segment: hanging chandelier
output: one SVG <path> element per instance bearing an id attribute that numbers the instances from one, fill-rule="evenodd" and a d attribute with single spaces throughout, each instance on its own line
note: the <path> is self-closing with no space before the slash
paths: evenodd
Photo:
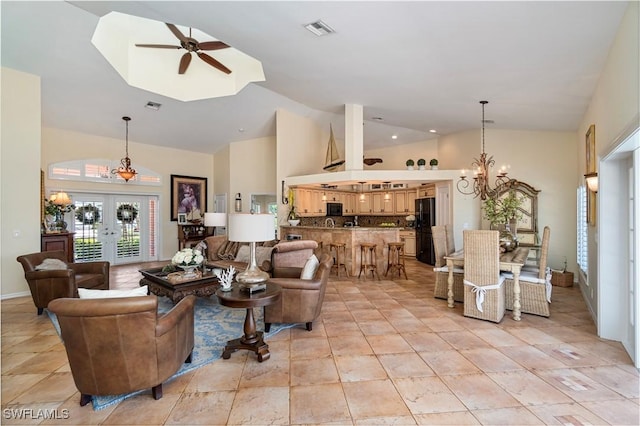
<path id="1" fill-rule="evenodd" d="M 492 189 L 490 182 L 489 172 L 495 163 L 492 156 L 487 157 L 485 150 L 485 121 L 484 108 L 488 101 L 480 101 L 482 108 L 482 151 L 480 157 L 475 159 L 472 163 L 472 167 L 476 169 L 474 171 L 473 182 L 467 179 L 465 170 L 464 169 L 457 183 L 457 188 L 459 192 L 465 195 L 474 195 L 474 198 L 480 197 L 483 200 L 496 196 L 504 185 L 508 183 L 511 179 L 507 177 L 506 167 L 502 167 L 498 172 Z"/>
<path id="2" fill-rule="evenodd" d="M 111 171 L 112 174 L 117 174 L 121 177 L 127 182 L 131 179 L 135 177 L 137 173 L 136 170 L 131 167 L 131 161 L 128 155 L 128 126 L 131 119 L 130 117 L 125 116 L 121 118 L 126 122 L 126 146 L 125 157 L 121 159 L 120 167 Z"/>

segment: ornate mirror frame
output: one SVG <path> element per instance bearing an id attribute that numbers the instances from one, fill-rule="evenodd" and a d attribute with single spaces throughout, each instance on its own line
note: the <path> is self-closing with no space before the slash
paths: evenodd
<path id="1" fill-rule="evenodd" d="M 538 231 L 538 195 L 541 191 L 536 189 L 527 183 L 516 180 L 511 180 L 502 186 L 498 194 L 499 198 L 505 197 L 509 192 L 515 191 L 517 195 L 523 199 L 523 203 L 518 209 L 522 217 L 517 224 L 517 234 L 520 245 L 525 246 L 533 246 L 539 244 Z"/>

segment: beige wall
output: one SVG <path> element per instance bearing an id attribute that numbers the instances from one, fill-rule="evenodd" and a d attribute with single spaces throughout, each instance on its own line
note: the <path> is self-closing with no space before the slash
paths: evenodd
<path id="1" fill-rule="evenodd" d="M 226 195 L 226 212 L 229 212 L 233 210 L 232 202 L 233 198 L 230 192 L 230 146 L 228 145 L 222 149 L 215 153 L 213 162 L 214 166 L 214 175 L 213 190 L 214 195 Z M 214 206 L 215 211 L 221 211 L 218 206 Z"/>
<path id="2" fill-rule="evenodd" d="M 433 140 L 424 141 L 408 144 L 388 146 L 388 147 L 365 150 L 364 154 L 365 158 L 379 158 L 383 159 L 383 163 L 378 163 L 372 166 L 364 166 L 364 170 L 401 170 L 406 168 L 406 160 L 413 159 L 415 163 L 415 168 L 417 168 L 417 161 L 421 158 L 426 159 L 426 168 L 429 168 L 429 162 L 433 157 L 439 160 L 438 145 L 438 139 Z M 443 166 L 439 163 L 440 168 Z"/>
<path id="3" fill-rule="evenodd" d="M 171 220 L 170 208 L 171 204 L 170 193 L 171 174 L 204 177 L 208 179 L 207 205 L 210 212 L 213 208 L 213 173 L 212 166 L 214 156 L 176 149 L 142 144 L 129 140 L 129 153 L 133 167 L 144 167 L 161 175 L 162 183 L 161 187 L 136 185 L 131 183 L 109 184 L 53 180 L 45 179 L 45 187 L 49 190 L 53 189 L 71 191 L 91 191 L 103 193 L 158 195 L 160 203 L 160 240 L 159 259 L 169 259 L 178 248 L 177 237 L 177 222 Z M 49 164 L 57 162 L 78 159 L 101 158 L 119 160 L 124 153 L 124 140 L 115 139 L 51 128 L 44 128 L 42 135 L 42 157 L 40 166 L 46 172 Z M 133 119 L 130 126 L 134 124 Z"/>
<path id="4" fill-rule="evenodd" d="M 0 222 L 1 232 L 0 255 L 0 284 L 2 295 L 7 295 L 28 293 L 28 286 L 25 280 L 22 268 L 15 258 L 20 255 L 40 251 L 40 180 L 40 138 L 41 108 L 40 77 L 5 68 L 1 68 L 2 97 L 1 102 L 0 166 Z"/>
<path id="5" fill-rule="evenodd" d="M 583 118 L 577 133 L 577 151 L 578 167 L 574 175 L 575 185 L 584 185 L 585 161 L 585 135 L 590 125 L 595 124 L 596 156 L 600 158 L 611 150 L 619 135 L 630 126 L 639 126 L 638 119 L 640 115 L 640 2 L 629 2 L 629 6 L 610 50 L 607 60 L 588 108 Z M 597 282 L 598 270 L 598 250 L 597 237 L 599 226 L 588 228 L 588 262 L 589 266 L 588 277 L 590 288 L 596 291 L 587 291 L 585 280 L 588 278 L 581 275 L 580 283 L 584 295 L 592 311 L 598 315 L 597 309 L 598 293 L 605 283 Z M 597 222 L 616 219 L 598 215 Z M 618 283 L 607 283 L 614 286 Z"/>
<path id="6" fill-rule="evenodd" d="M 229 211 L 233 211 L 233 201 L 236 193 L 242 193 L 242 212 L 249 212 L 251 204 L 251 194 L 276 194 L 276 140 L 272 137 L 268 137 L 233 143 L 230 145 L 229 164 L 230 190 L 231 194 Z"/>

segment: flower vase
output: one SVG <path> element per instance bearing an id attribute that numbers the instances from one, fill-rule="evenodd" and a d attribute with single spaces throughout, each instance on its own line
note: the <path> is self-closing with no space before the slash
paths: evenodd
<path id="1" fill-rule="evenodd" d="M 195 271 L 198 266 L 199 265 L 188 265 L 182 266 L 184 265 L 178 265 L 180 268 L 184 270 L 183 278 L 195 278 L 197 275 Z"/>

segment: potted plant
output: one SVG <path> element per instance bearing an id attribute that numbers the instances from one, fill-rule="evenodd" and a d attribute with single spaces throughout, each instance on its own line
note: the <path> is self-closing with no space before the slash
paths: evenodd
<path id="1" fill-rule="evenodd" d="M 425 170 L 426 160 L 421 158 L 417 162 L 418 167 L 419 165 L 419 170 Z"/>
<path id="2" fill-rule="evenodd" d="M 411 159 L 408 159 L 406 162 L 407 169 L 409 170 L 413 170 L 415 162 Z"/>
<path id="3" fill-rule="evenodd" d="M 430 161 L 430 165 L 432 170 L 437 170 L 438 168 L 438 160 L 434 158 L 433 157 Z"/>
<path id="4" fill-rule="evenodd" d="M 288 223 L 292 226 L 297 226 L 300 222 L 300 220 L 296 210 L 295 204 L 295 197 L 293 189 L 289 189 L 288 198 L 290 209 L 287 217 Z"/>
<path id="5" fill-rule="evenodd" d="M 489 197 L 483 204 L 484 217 L 490 222 L 492 229 L 497 229 L 508 225 L 511 231 L 515 233 L 517 221 L 522 218 L 519 208 L 524 200 L 520 197 L 518 197 L 514 191 L 510 191 L 505 197 Z"/>

